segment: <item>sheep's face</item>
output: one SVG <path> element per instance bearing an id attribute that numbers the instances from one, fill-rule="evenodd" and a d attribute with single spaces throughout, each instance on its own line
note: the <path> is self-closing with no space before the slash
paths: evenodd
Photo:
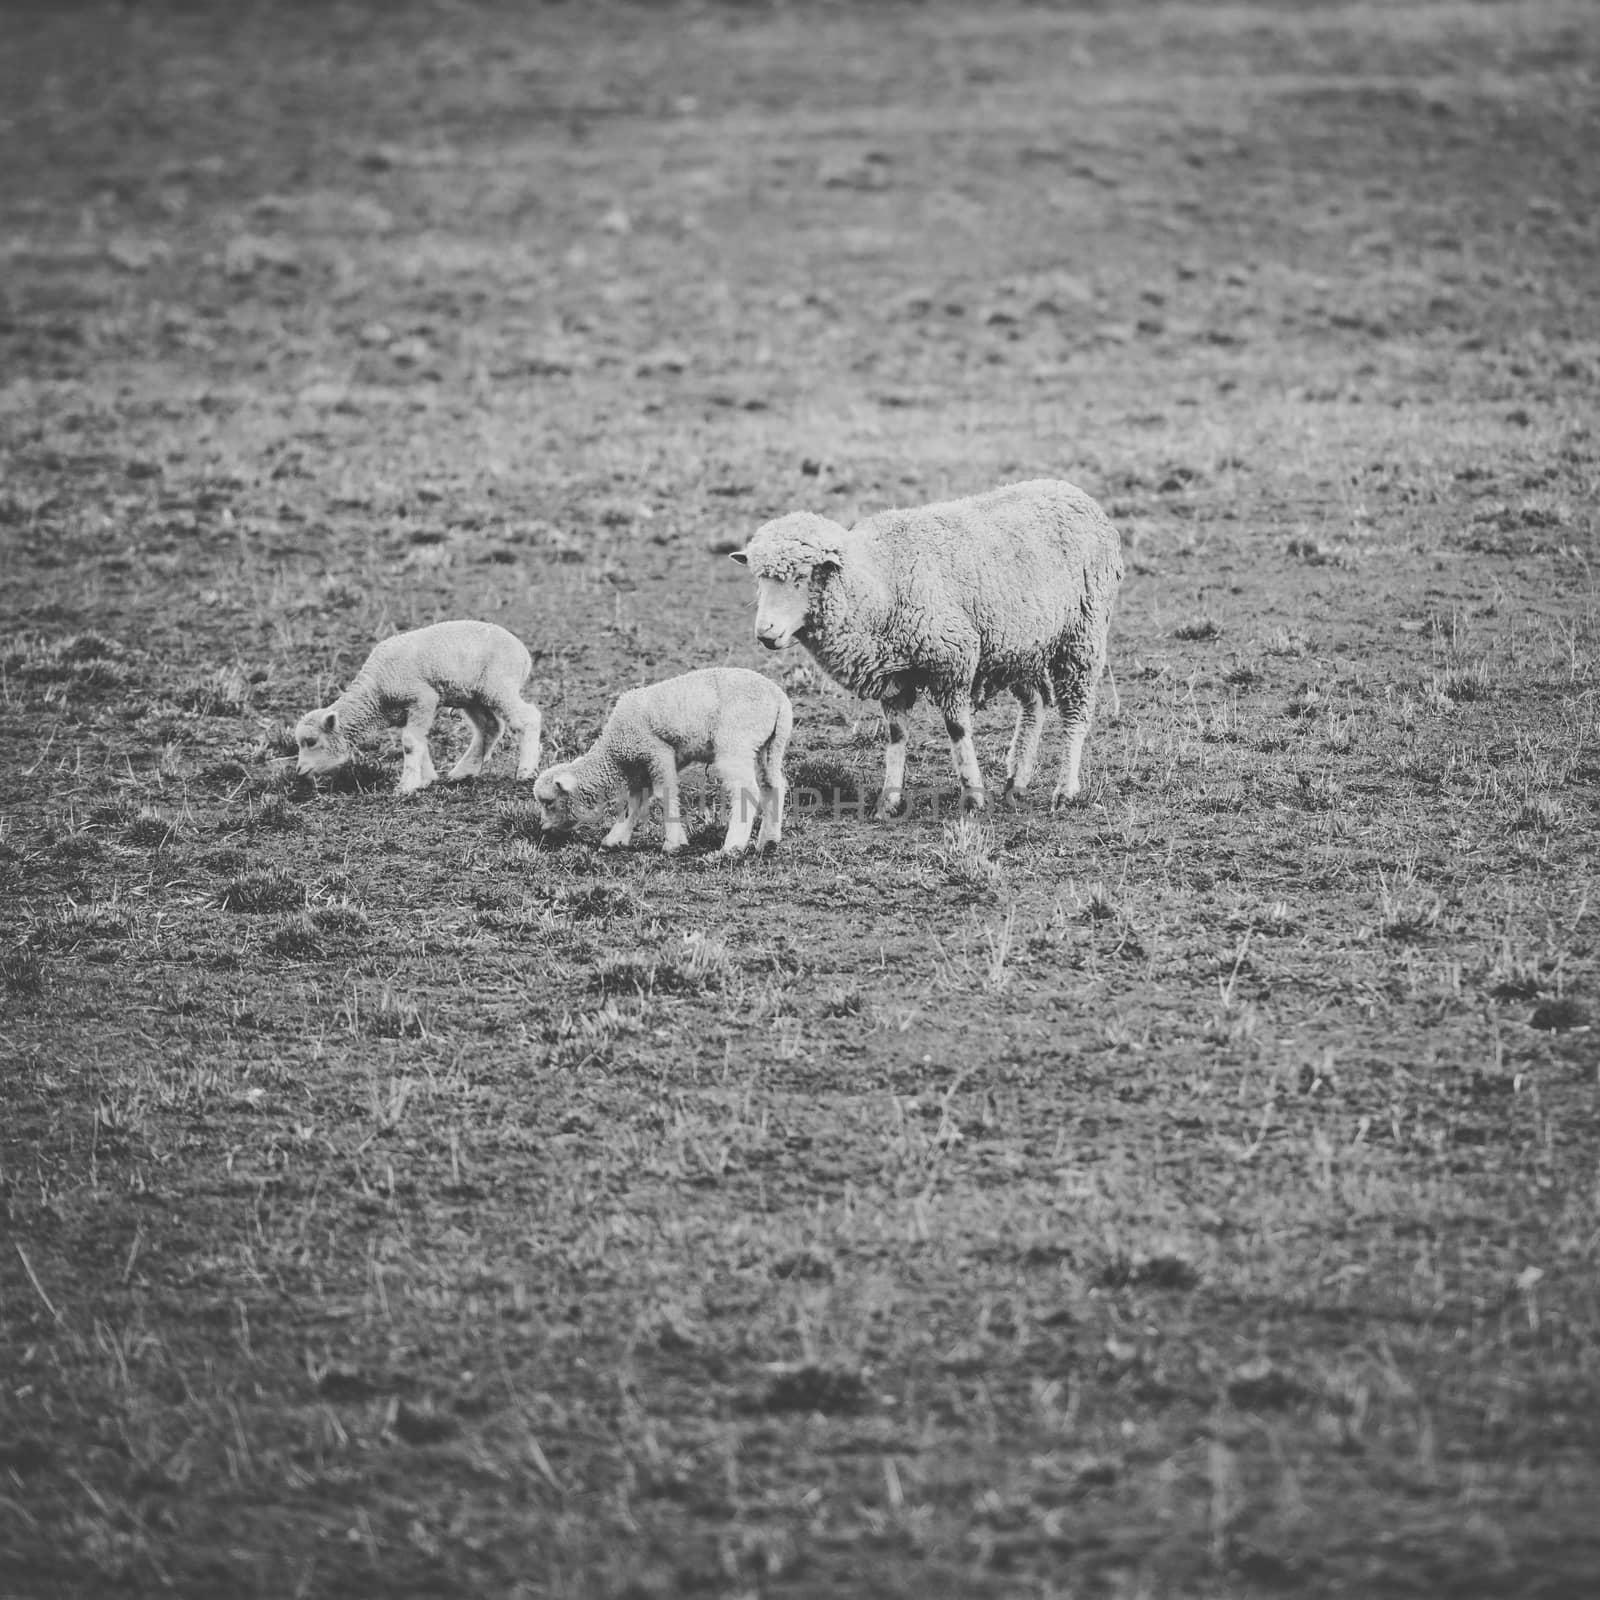
<path id="1" fill-rule="evenodd" d="M 823 517 L 800 511 L 762 525 L 746 550 L 731 553 L 733 561 L 750 568 L 757 582 L 756 640 L 774 652 L 804 638 L 816 580 L 840 566 L 845 529 Z"/>
<path id="2" fill-rule="evenodd" d="M 577 800 L 576 781 L 570 762 L 548 768 L 537 776 L 532 796 L 538 811 L 541 828 L 546 832 L 561 833 L 569 831 L 586 818 Z"/>
<path id="3" fill-rule="evenodd" d="M 349 761 L 352 753 L 349 743 L 339 723 L 337 712 L 330 710 L 312 712 L 302 719 L 295 729 L 297 752 L 297 770 L 302 776 L 333 770 Z"/>
<path id="4" fill-rule="evenodd" d="M 770 577 L 758 577 L 755 628 L 755 638 L 769 650 L 781 650 L 801 637 L 809 613 L 810 584 L 808 576 L 800 580 L 786 582 Z"/>

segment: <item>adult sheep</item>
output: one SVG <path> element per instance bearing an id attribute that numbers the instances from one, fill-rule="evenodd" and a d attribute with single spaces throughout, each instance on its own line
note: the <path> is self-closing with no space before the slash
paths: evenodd
<path id="1" fill-rule="evenodd" d="M 1124 569 L 1118 533 L 1096 501 L 1070 482 L 1034 479 L 963 499 L 913 509 L 884 511 L 847 528 L 819 515 L 798 511 L 764 524 L 734 560 L 750 567 L 757 580 L 756 639 L 773 651 L 798 641 L 844 688 L 882 703 L 888 719 L 885 777 L 875 816 L 890 817 L 901 808 L 909 713 L 924 693 L 942 711 L 967 808 L 984 805 L 984 783 L 971 736 L 973 710 L 1008 689 L 1021 706 L 1006 765 L 1006 793 L 1024 793 L 1036 771 L 1045 705 L 1058 705 L 1068 740 L 1052 803 L 1075 799 L 1114 603 Z"/>

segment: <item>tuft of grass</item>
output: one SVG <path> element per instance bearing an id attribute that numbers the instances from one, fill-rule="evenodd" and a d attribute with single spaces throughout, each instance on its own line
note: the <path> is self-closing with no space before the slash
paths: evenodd
<path id="1" fill-rule="evenodd" d="M 1173 631 L 1173 636 L 1181 640 L 1196 642 L 1203 642 L 1218 639 L 1224 631 L 1220 622 L 1206 614 L 1177 626 Z"/>
<path id="2" fill-rule="evenodd" d="M 995 837 L 993 828 L 980 821 L 977 813 L 966 813 L 943 824 L 943 843 L 933 851 L 936 860 L 951 882 L 986 889 L 995 887 L 1004 877 L 1003 867 L 994 859 Z"/>
<path id="3" fill-rule="evenodd" d="M 17 995 L 35 994 L 43 989 L 45 981 L 45 965 L 37 951 L 23 942 L 0 948 L 0 986 L 6 993 Z"/>
<path id="4" fill-rule="evenodd" d="M 298 910 L 305 906 L 308 896 L 307 885 L 291 874 L 274 869 L 269 871 L 247 874 L 228 883 L 218 892 L 218 902 L 224 910 L 248 914 L 277 913 Z"/>
<path id="5" fill-rule="evenodd" d="M 169 817 L 152 807 L 142 807 L 134 818 L 123 828 L 122 837 L 127 844 L 159 850 L 170 846 L 180 838 L 184 830 L 182 823 Z"/>
<path id="6" fill-rule="evenodd" d="M 684 935 L 679 951 L 653 956 L 635 953 L 604 958 L 596 968 L 590 986 L 604 996 L 692 995 L 723 991 L 734 986 L 738 972 L 724 940 L 697 931 Z"/>
<path id="7" fill-rule="evenodd" d="M 250 817 L 250 828 L 283 833 L 299 831 L 307 825 L 302 812 L 294 806 L 285 793 L 269 793 L 258 807 L 253 807 Z"/>
<path id="8" fill-rule="evenodd" d="M 203 716 L 227 717 L 243 715 L 250 707 L 251 685 L 243 671 L 236 664 L 218 668 L 180 687 L 173 696 L 175 703 L 185 710 Z"/>
<path id="9" fill-rule="evenodd" d="M 495 830 L 505 837 L 533 842 L 541 841 L 545 836 L 538 806 L 532 801 L 501 801 L 495 810 Z"/>
<path id="10" fill-rule="evenodd" d="M 1554 833 L 1564 828 L 1569 820 L 1567 808 L 1555 797 L 1548 794 L 1528 796 L 1522 803 L 1511 824 L 1513 831 L 1534 831 L 1546 833 Z"/>
<path id="11" fill-rule="evenodd" d="M 842 762 L 825 758 L 808 758 L 792 765 L 788 773 L 790 802 L 799 810 L 828 809 L 855 803 L 861 798 L 861 786 L 855 774 Z"/>

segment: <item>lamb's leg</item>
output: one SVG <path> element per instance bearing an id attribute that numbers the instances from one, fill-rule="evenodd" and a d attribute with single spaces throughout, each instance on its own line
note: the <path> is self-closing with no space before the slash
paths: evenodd
<path id="1" fill-rule="evenodd" d="M 681 816 L 679 790 L 675 753 L 668 748 L 652 759 L 651 781 L 654 792 L 662 801 L 665 832 L 664 853 L 676 854 L 688 846 L 688 835 Z"/>
<path id="2" fill-rule="evenodd" d="M 632 835 L 639 818 L 651 797 L 651 791 L 648 786 L 637 786 L 630 784 L 626 809 L 624 813 L 602 840 L 602 848 L 618 848 L 627 846 L 631 841 Z"/>
<path id="3" fill-rule="evenodd" d="M 517 698 L 497 708 L 504 724 L 518 736 L 519 743 L 517 773 L 518 781 L 535 778 L 539 768 L 539 762 L 542 715 L 536 706 Z"/>
<path id="4" fill-rule="evenodd" d="M 424 689 L 415 698 L 402 730 L 403 767 L 398 792 L 402 795 L 412 794 L 434 782 L 436 777 L 428 741 L 428 735 L 438 709 L 438 695 L 431 690 Z"/>
<path id="5" fill-rule="evenodd" d="M 757 842 L 758 850 L 776 849 L 782 838 L 782 820 L 787 786 L 783 771 L 783 759 L 787 741 L 787 731 L 781 728 L 758 755 L 761 783 L 760 809 L 761 819 Z"/>
<path id="6" fill-rule="evenodd" d="M 910 718 L 918 696 L 915 689 L 908 689 L 883 701 L 883 708 L 888 721 L 884 784 L 873 815 L 877 820 L 886 820 L 898 814 L 901 808 Z"/>
<path id="7" fill-rule="evenodd" d="M 1014 691 L 1021 704 L 1014 734 L 1006 760 L 1006 783 L 1003 793 L 1021 795 L 1028 789 L 1036 771 L 1043 729 L 1044 696 L 1038 688 L 1020 688 Z"/>
<path id="8" fill-rule="evenodd" d="M 1066 737 L 1066 745 L 1059 776 L 1052 800 L 1053 808 L 1074 800 L 1079 796 L 1082 758 L 1086 741 L 1092 725 L 1098 680 L 1103 669 L 1103 656 L 1087 661 L 1064 656 L 1058 662 L 1052 676 Z"/>
<path id="9" fill-rule="evenodd" d="M 972 738 L 973 709 L 969 693 L 950 695 L 943 705 L 946 729 L 951 745 L 952 759 L 963 790 L 962 798 L 963 810 L 981 810 L 985 802 L 983 778 Z"/>
<path id="10" fill-rule="evenodd" d="M 473 707 L 463 707 L 463 715 L 474 730 L 468 747 L 447 775 L 447 781 L 454 783 L 477 777 L 500 735 L 500 725 L 493 712 Z"/>
<path id="11" fill-rule="evenodd" d="M 755 759 L 750 752 L 719 754 L 714 763 L 714 769 L 730 803 L 730 818 L 722 849 L 724 855 L 739 855 L 747 847 L 756 816 L 761 807 L 761 787 L 758 782 Z"/>

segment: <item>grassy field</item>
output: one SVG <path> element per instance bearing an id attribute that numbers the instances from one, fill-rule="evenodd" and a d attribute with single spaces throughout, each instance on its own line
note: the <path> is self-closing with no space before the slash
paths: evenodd
<path id="1" fill-rule="evenodd" d="M 78 1596 L 1592 1596 L 1600 1575 L 1600 994 L 1596 992 L 1600 762 L 1600 12 L 1590 3 L 517 5 L 8 6 L 0 16 L 0 1438 L 0 1592 L 20 1600 Z M 1035 475 L 1069 476 L 1112 511 L 1130 556 L 1083 805 L 954 815 L 948 748 L 931 714 L 912 736 L 913 814 L 872 824 L 882 717 L 751 635 L 752 583 L 725 555 L 770 515 L 807 507 L 842 520 Z M 793 813 L 775 858 L 724 864 L 709 808 L 686 858 L 546 841 L 503 753 L 478 782 L 397 801 L 394 740 L 331 785 L 295 779 L 288 730 L 395 627 L 488 616 L 529 642 L 550 761 L 583 748 L 621 689 L 699 664 L 759 666 L 794 698 Z M 999 705 L 978 719 L 992 782 L 1011 732 Z"/>

